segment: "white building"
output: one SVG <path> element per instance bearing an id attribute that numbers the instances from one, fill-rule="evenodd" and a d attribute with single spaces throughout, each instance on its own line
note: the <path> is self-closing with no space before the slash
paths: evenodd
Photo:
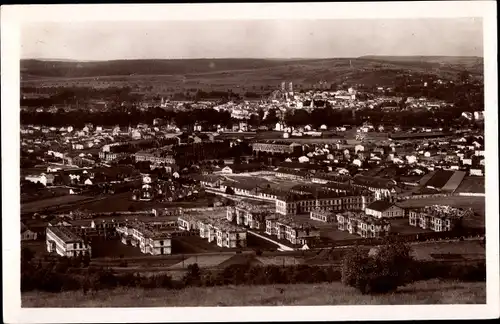
<path id="1" fill-rule="evenodd" d="M 307 163 L 309 162 L 309 158 L 305 156 L 302 156 L 298 158 L 299 163 Z"/>
<path id="2" fill-rule="evenodd" d="M 47 250 L 50 254 L 54 252 L 61 256 L 70 257 L 75 257 L 81 255 L 91 254 L 91 249 L 90 244 L 86 244 L 82 238 L 76 234 L 71 231 L 68 227 L 64 226 L 48 226 L 46 232 L 46 242 Z"/>
<path id="3" fill-rule="evenodd" d="M 132 223 L 122 226 L 116 228 L 117 232 L 121 234 L 122 239 L 122 243 L 127 244 L 129 243 L 133 246 L 139 246 L 141 252 L 145 254 L 158 255 L 167 255 L 171 254 L 171 233 L 170 229 L 163 230 L 138 222 L 132 222 Z"/>
<path id="4" fill-rule="evenodd" d="M 387 201 L 381 200 L 377 200 L 379 201 L 375 201 L 365 208 L 365 213 L 376 218 L 393 218 L 404 217 L 404 209 L 393 204 Z"/>
<path id="5" fill-rule="evenodd" d="M 55 177 L 51 174 L 46 175 L 46 174 L 43 173 L 39 175 L 29 175 L 25 177 L 25 180 L 35 183 L 40 183 L 44 185 L 44 186 L 51 185 L 52 185 Z"/>
<path id="6" fill-rule="evenodd" d="M 37 240 L 37 233 L 32 231 L 26 227 L 22 222 L 21 225 L 21 241 Z"/>
<path id="7" fill-rule="evenodd" d="M 483 173 L 481 169 L 470 169 L 470 175 L 473 176 L 483 176 Z"/>

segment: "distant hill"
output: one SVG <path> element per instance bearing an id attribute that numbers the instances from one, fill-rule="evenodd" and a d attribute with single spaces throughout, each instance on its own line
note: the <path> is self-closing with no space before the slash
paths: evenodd
<path id="1" fill-rule="evenodd" d="M 183 59 L 165 60 L 161 59 L 139 60 L 88 61 L 88 62 L 43 60 L 21 60 L 21 77 L 24 82 L 53 82 L 58 79 L 92 79 L 98 77 L 102 80 L 121 78 L 120 82 L 126 82 L 126 79 L 154 78 L 175 83 L 180 78 L 194 82 L 209 83 L 217 83 L 223 86 L 227 84 L 271 84 L 275 85 L 281 81 L 291 81 L 301 83 L 313 83 L 323 80 L 334 82 L 343 82 L 371 84 L 391 84 L 395 77 L 403 73 L 420 73 L 435 74 L 442 78 L 455 78 L 460 71 L 466 70 L 477 77 L 481 77 L 483 73 L 482 59 L 475 57 L 407 57 L 375 56 L 365 56 L 358 58 L 307 59 Z"/>
<path id="2" fill-rule="evenodd" d="M 457 69 L 465 69 L 475 74 L 483 74 L 483 58 L 475 56 L 363 56 L 358 59 L 364 60 L 386 62 L 394 64 L 403 64 L 409 66 L 416 66 L 416 65 L 432 67 L 449 67 Z"/>

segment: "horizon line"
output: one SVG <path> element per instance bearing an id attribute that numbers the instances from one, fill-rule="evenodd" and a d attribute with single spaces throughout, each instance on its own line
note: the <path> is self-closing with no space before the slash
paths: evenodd
<path id="1" fill-rule="evenodd" d="M 100 62 L 123 61 L 135 61 L 158 60 L 235 60 L 317 60 L 340 59 L 356 59 L 368 57 L 395 57 L 408 58 L 413 57 L 417 58 L 422 57 L 428 58 L 439 57 L 473 58 L 479 58 L 484 59 L 484 56 L 472 55 L 421 55 L 417 54 L 411 55 L 400 55 L 378 54 L 366 54 L 366 55 L 347 57 L 349 56 L 337 57 L 288 57 L 290 58 L 284 57 L 202 57 L 184 58 L 180 57 L 176 58 L 126 58 L 104 59 L 81 59 L 59 58 L 20 58 L 20 61 L 34 60 L 41 61 L 61 61 L 84 62 Z"/>

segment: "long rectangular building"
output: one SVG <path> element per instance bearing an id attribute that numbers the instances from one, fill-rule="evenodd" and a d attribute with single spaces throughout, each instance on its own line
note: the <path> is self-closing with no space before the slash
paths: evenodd
<path id="1" fill-rule="evenodd" d="M 91 247 L 88 243 L 83 240 L 83 238 L 73 232 L 69 227 L 65 226 L 48 226 L 46 230 L 46 245 L 48 253 L 56 253 L 61 256 L 68 257 L 75 257 L 81 255 L 91 255 Z"/>
<path id="2" fill-rule="evenodd" d="M 273 141 L 267 142 L 258 142 L 252 144 L 252 148 L 253 152 L 263 152 L 275 154 L 298 154 L 302 152 L 302 148 L 299 144 Z"/>
<path id="3" fill-rule="evenodd" d="M 330 211 L 363 210 L 375 199 L 371 194 L 352 191 L 338 191 L 321 189 L 312 192 L 302 191 L 291 191 L 281 195 L 276 200 L 276 213 L 284 215 L 293 215 L 297 214 L 308 213 L 314 210 Z"/>

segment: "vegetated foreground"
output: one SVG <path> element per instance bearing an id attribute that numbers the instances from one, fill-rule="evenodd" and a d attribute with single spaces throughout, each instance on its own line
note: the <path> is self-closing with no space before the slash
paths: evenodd
<path id="1" fill-rule="evenodd" d="M 394 293 L 378 295 L 364 295 L 353 288 L 344 286 L 340 283 L 279 285 L 247 286 L 190 287 L 179 290 L 172 290 L 160 288 L 151 289 L 133 288 L 119 288 L 111 290 L 102 290 L 95 293 L 84 295 L 82 291 L 71 291 L 59 293 L 35 292 L 22 293 L 22 307 L 146 307 L 241 306 L 317 305 L 381 305 L 412 304 L 481 304 L 486 303 L 486 282 L 467 282 L 443 281 L 435 280 L 419 281 L 400 288 Z"/>

